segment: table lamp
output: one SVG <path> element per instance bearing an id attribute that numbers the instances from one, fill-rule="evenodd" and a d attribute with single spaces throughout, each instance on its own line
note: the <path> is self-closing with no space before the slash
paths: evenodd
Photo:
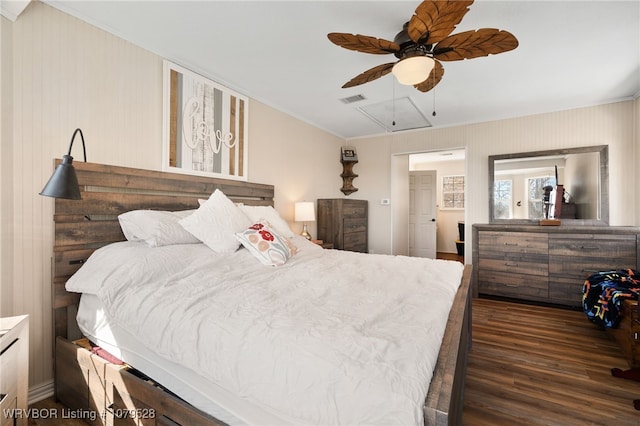
<path id="1" fill-rule="evenodd" d="M 315 221 L 314 202 L 296 202 L 294 208 L 294 220 L 297 222 L 303 222 L 303 229 L 300 235 L 311 241 L 311 237 L 308 231 L 306 222 Z"/>

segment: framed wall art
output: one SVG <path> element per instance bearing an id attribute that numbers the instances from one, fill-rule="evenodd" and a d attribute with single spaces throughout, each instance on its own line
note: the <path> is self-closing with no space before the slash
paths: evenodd
<path id="1" fill-rule="evenodd" d="M 449 176 L 443 176 L 442 181 L 442 209 L 464 209 L 465 205 L 465 179 L 464 175 L 453 175 Z"/>
<path id="2" fill-rule="evenodd" d="M 248 98 L 195 73 L 168 61 L 164 61 L 163 120 L 163 170 L 182 173 L 206 175 L 230 179 L 247 180 L 248 162 Z"/>

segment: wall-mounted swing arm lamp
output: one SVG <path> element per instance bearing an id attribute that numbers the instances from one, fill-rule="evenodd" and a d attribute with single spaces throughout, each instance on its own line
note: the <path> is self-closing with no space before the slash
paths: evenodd
<path id="1" fill-rule="evenodd" d="M 69 147 L 68 154 L 63 156 L 62 163 L 58 165 L 53 174 L 39 195 L 42 195 L 57 198 L 80 200 L 81 196 L 78 182 L 75 170 L 72 164 L 73 160 L 71 153 L 74 140 L 76 135 L 79 134 L 82 142 L 84 160 L 86 163 L 86 151 L 84 138 L 81 129 L 77 128 L 73 133 Z"/>

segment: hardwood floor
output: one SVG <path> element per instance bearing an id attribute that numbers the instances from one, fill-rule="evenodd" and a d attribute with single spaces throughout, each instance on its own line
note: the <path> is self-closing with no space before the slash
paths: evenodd
<path id="1" fill-rule="evenodd" d="M 33 404 L 29 407 L 35 410 L 39 415 L 37 418 L 31 417 L 28 422 L 28 426 L 85 426 L 89 423 L 79 419 L 70 418 L 69 411 L 66 407 L 56 402 L 54 397 L 51 397 Z"/>
<path id="2" fill-rule="evenodd" d="M 609 369 L 616 367 L 624 369 L 629 368 L 616 344 L 600 329 L 588 321 L 582 312 L 476 298 L 473 303 L 473 346 L 470 354 L 466 380 L 463 422 L 464 426 L 537 425 L 556 425 L 560 426 L 597 425 L 613 426 L 640 425 L 640 411 L 635 410 L 632 401 L 640 397 L 640 383 L 612 377 Z M 69 425 L 77 426 L 84 422 L 59 419 L 55 422 L 31 419 L 30 426 Z M 36 407 L 56 407 L 53 399 L 36 403 Z"/>
<path id="3" fill-rule="evenodd" d="M 588 321 L 582 312 L 475 298 L 473 305 L 473 345 L 470 355 L 465 386 L 463 424 L 468 425 L 563 425 L 640 425 L 640 412 L 633 408 L 633 399 L 640 399 L 640 383 L 610 376 L 610 369 L 614 367 L 628 369 L 628 364 L 615 343 L 600 329 Z"/>
<path id="4" fill-rule="evenodd" d="M 455 260 L 464 263 L 464 256 L 459 255 L 455 253 L 441 252 L 436 252 L 436 259 Z"/>

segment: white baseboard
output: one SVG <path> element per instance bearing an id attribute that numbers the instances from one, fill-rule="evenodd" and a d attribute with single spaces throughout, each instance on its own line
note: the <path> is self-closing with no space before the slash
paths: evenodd
<path id="1" fill-rule="evenodd" d="M 28 404 L 30 405 L 34 403 L 50 397 L 54 395 L 54 381 L 49 381 L 32 387 L 29 389 L 28 396 Z"/>

